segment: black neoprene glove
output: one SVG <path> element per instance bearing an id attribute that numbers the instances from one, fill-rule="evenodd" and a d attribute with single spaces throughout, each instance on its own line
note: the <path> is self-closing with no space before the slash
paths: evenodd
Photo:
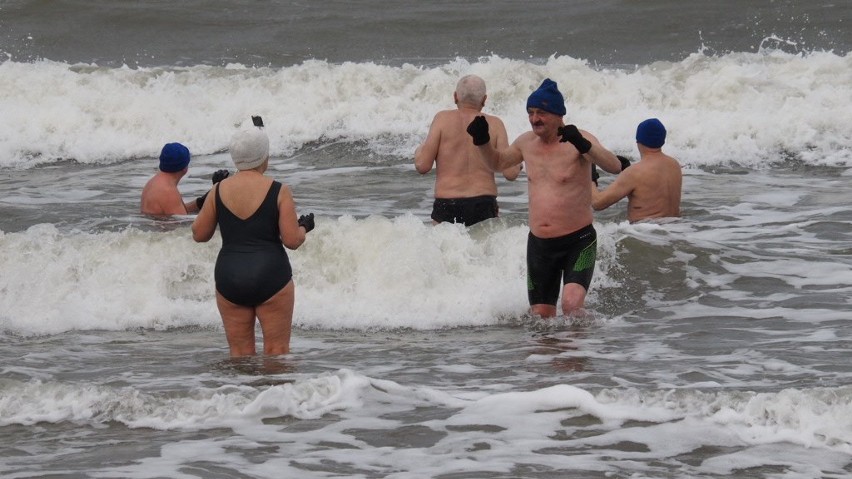
<path id="1" fill-rule="evenodd" d="M 213 174 L 212 179 L 212 184 L 215 184 L 214 185 L 218 183 L 229 176 L 229 171 L 227 170 L 221 169 L 223 170 L 218 170 Z"/>
<path id="2" fill-rule="evenodd" d="M 585 154 L 591 149 L 592 144 L 589 140 L 585 139 L 575 125 L 571 124 L 572 125 L 561 126 L 557 131 L 561 138 L 560 139 L 561 142 L 570 142 L 581 154 Z"/>
<path id="3" fill-rule="evenodd" d="M 473 139 L 474 145 L 479 146 L 486 144 L 490 142 L 489 127 L 485 116 L 479 115 L 481 116 L 476 116 L 468 126 L 466 130 Z"/>
<path id="4" fill-rule="evenodd" d="M 597 187 L 598 185 L 598 180 L 600 176 L 598 172 L 595 164 L 592 164 L 591 177 L 592 180 Z"/>
<path id="5" fill-rule="evenodd" d="M 315 225 L 314 214 L 310 213 L 311 214 L 300 216 L 298 220 L 298 225 L 304 227 L 306 232 L 307 233 L 314 229 Z"/>
<path id="6" fill-rule="evenodd" d="M 629 159 L 623 156 L 616 155 L 619 160 L 621 164 L 621 171 L 623 171 L 631 165 L 631 163 Z"/>
<path id="7" fill-rule="evenodd" d="M 218 170 L 213 174 L 212 179 L 213 186 L 229 176 L 229 170 Z M 203 195 L 195 200 L 196 205 L 199 211 L 202 208 L 207 196 L 209 193 L 209 191 Z"/>

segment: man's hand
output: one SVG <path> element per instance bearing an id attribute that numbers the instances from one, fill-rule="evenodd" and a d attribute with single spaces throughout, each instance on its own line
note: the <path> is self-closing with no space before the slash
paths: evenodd
<path id="1" fill-rule="evenodd" d="M 631 165 L 631 163 L 629 159 L 623 156 L 616 155 L 621 164 L 621 171 L 623 171 Z"/>
<path id="2" fill-rule="evenodd" d="M 475 117 L 471 123 L 468 126 L 466 130 L 473 139 L 474 145 L 479 146 L 490 143 L 489 126 L 485 117 L 481 115 Z"/>
<path id="3" fill-rule="evenodd" d="M 574 124 L 559 127 L 557 132 L 560 137 L 560 142 L 569 142 L 582 154 L 586 153 L 591 149 L 592 144 L 589 140 L 585 139 Z"/>
<path id="4" fill-rule="evenodd" d="M 218 183 L 229 176 L 229 172 L 230 171 L 222 169 L 224 170 L 218 170 L 213 174 L 212 179 L 212 184 L 215 184 L 214 185 Z"/>
<path id="5" fill-rule="evenodd" d="M 215 185 L 221 181 L 229 176 L 229 170 L 218 170 L 213 174 L 212 179 L 212 184 Z M 199 211 L 200 211 L 208 195 L 209 191 L 203 195 L 199 197 L 195 200 L 196 205 Z"/>
<path id="6" fill-rule="evenodd" d="M 298 225 L 304 228 L 307 233 L 314 229 L 315 225 L 314 214 L 310 213 L 311 214 L 300 216 L 298 220 Z"/>

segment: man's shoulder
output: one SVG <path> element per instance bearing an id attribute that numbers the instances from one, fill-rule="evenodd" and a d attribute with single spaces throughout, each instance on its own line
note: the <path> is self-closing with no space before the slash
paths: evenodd
<path id="1" fill-rule="evenodd" d="M 143 190 L 157 190 L 162 189 L 164 184 L 169 184 L 163 180 L 166 180 L 161 172 L 158 172 L 150 178 L 146 183 Z"/>
<path id="2" fill-rule="evenodd" d="M 493 126 L 495 125 L 497 126 L 504 127 L 505 129 L 503 122 L 501 118 L 495 115 L 486 113 L 482 113 L 485 117 L 489 124 Z"/>
<path id="3" fill-rule="evenodd" d="M 674 169 L 681 170 L 681 165 L 679 160 L 678 159 L 666 154 L 663 154 L 664 158 L 668 161 L 670 166 Z"/>
<path id="4" fill-rule="evenodd" d="M 522 133 L 516 138 L 515 143 L 519 144 L 528 144 L 526 145 L 532 144 L 538 140 L 538 138 L 533 131 L 527 131 Z"/>
<path id="5" fill-rule="evenodd" d="M 640 159 L 640 161 L 634 164 L 641 171 L 655 169 L 662 171 L 680 171 L 681 167 L 680 162 L 675 158 L 660 152 L 659 155 L 648 156 Z"/>
<path id="6" fill-rule="evenodd" d="M 458 121 L 458 112 L 455 110 L 442 110 L 435 114 L 432 124 L 432 128 L 441 129 L 445 129 L 454 124 Z"/>
<path id="7" fill-rule="evenodd" d="M 458 114 L 458 110 L 450 109 L 446 110 L 444 110 L 438 111 L 435 115 L 435 120 L 440 120 L 450 118 L 455 116 Z"/>

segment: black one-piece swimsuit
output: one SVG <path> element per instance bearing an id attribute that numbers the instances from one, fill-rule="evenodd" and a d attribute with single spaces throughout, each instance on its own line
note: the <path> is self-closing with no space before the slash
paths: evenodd
<path id="1" fill-rule="evenodd" d="M 289 259 L 281 241 L 278 221 L 279 217 L 277 200 L 281 186 L 279 182 L 273 181 L 265 198 L 256 211 L 246 219 L 242 219 L 233 214 L 224 204 L 218 191 L 216 195 L 217 221 L 222 239 L 222 246 L 216 261 L 214 276 L 217 291 L 229 301 L 239 305 L 251 307 L 260 305 L 273 296 L 292 280 L 292 271 Z"/>

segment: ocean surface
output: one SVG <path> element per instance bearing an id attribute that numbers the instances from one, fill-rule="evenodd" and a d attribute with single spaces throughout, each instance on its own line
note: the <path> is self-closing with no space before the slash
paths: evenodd
<path id="1" fill-rule="evenodd" d="M 852 2 L 834 0 L 596 1 L 159 1 L 14 0 L 0 2 L 0 472 L 2 478 L 729 478 L 848 478 L 852 470 Z M 524 100 L 544 78 L 554 78 L 567 98 L 567 121 L 589 131 L 614 152 L 637 159 L 633 134 L 639 121 L 656 116 L 669 128 L 666 150 L 684 165 L 683 217 L 666 223 L 626 223 L 625 201 L 594 215 L 599 237 L 598 262 L 585 314 L 545 321 L 529 317 L 525 288 L 528 182 L 498 180 L 501 217 L 469 228 L 429 223 L 434 173 L 422 177 L 413 169 L 413 155 L 437 110 L 451 108 L 456 79 L 469 72 L 482 76 L 488 84 L 486 111 L 504 118 L 511 139 L 528 129 Z M 292 186 L 299 213 L 315 212 L 317 227 L 291 256 L 297 290 L 291 355 L 230 360 L 214 298 L 213 267 L 220 240 L 198 245 L 190 237 L 191 216 L 157 220 L 138 214 L 140 189 L 157 168 L 157 155 L 164 142 L 184 142 L 194 157 L 180 188 L 187 200 L 207 191 L 213 171 L 233 167 L 225 148 L 233 131 L 259 113 L 272 140 L 271 175 Z"/>

